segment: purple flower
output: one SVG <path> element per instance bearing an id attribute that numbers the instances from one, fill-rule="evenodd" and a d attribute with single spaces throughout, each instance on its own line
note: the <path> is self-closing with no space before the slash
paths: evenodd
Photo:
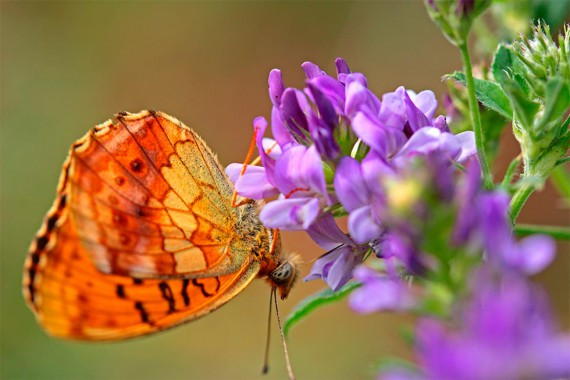
<path id="1" fill-rule="evenodd" d="M 340 152 L 340 148 L 335 138 L 334 133 L 339 123 L 339 117 L 329 99 L 318 87 L 310 82 L 308 85 L 318 110 L 318 116 L 314 113 L 310 114 L 309 130 L 318 152 L 324 157 L 329 160 L 333 160 L 337 158 Z"/>
<path id="2" fill-rule="evenodd" d="M 554 379 L 570 377 L 570 336 L 558 334 L 543 293 L 519 276 L 506 276 L 500 279 L 490 277 L 488 273 L 481 272 L 473 285 L 474 293 L 471 299 L 460 311 L 451 327 L 440 321 L 426 318 L 420 321 L 417 330 L 416 354 L 427 379 Z"/>
<path id="3" fill-rule="evenodd" d="M 508 207 L 510 199 L 507 195 L 499 191 L 481 195 L 478 204 L 478 208 L 481 231 L 480 235 L 488 260 L 497 264 L 505 270 L 512 270 L 528 274 L 534 274 L 540 272 L 553 260 L 555 253 L 555 243 L 551 238 L 541 235 L 530 236 L 517 243 L 514 239 L 508 218 Z"/>
<path id="4" fill-rule="evenodd" d="M 278 194 L 278 190 L 268 181 L 266 167 L 247 165 L 244 174 L 240 175 L 243 168 L 243 164 L 230 164 L 226 169 L 226 173 L 231 181 L 235 183 L 235 190 L 240 195 L 252 199 L 262 199 L 273 196 Z"/>
<path id="5" fill-rule="evenodd" d="M 260 214 L 260 218 L 264 225 L 271 228 L 293 229 L 307 229 L 316 219 L 325 205 L 333 203 L 327 191 L 321 158 L 314 146 L 307 148 L 301 145 L 296 145 L 283 152 L 275 162 L 273 182 L 281 194 L 280 198 L 265 205 Z"/>
<path id="6" fill-rule="evenodd" d="M 334 179 L 335 191 L 341 204 L 349 212 L 348 229 L 353 239 L 359 244 L 363 244 L 379 236 L 383 229 L 379 214 L 384 196 L 381 184 L 381 178 L 386 175 L 390 175 L 394 172 L 378 155 L 370 154 L 361 163 L 350 157 L 343 157 L 338 164 Z"/>
<path id="7" fill-rule="evenodd" d="M 362 284 L 361 287 L 352 292 L 349 299 L 349 305 L 356 313 L 366 314 L 374 312 L 387 310 L 402 311 L 408 310 L 415 306 L 417 302 L 416 296 L 413 294 L 411 285 L 401 279 L 393 269 L 389 269 L 387 275 L 381 275 L 376 271 L 368 267 L 361 266 L 354 271 L 354 278 Z"/>
<path id="8" fill-rule="evenodd" d="M 352 127 L 357 136 L 367 145 L 382 157 L 390 157 L 405 143 L 406 138 L 402 130 L 401 130 L 383 125 L 375 118 L 371 117 L 364 112 L 358 112 L 352 120 Z"/>
<path id="9" fill-rule="evenodd" d="M 309 133 L 307 116 L 311 113 L 311 108 L 305 94 L 299 90 L 291 88 L 288 88 L 283 92 L 280 107 L 280 112 L 281 120 L 290 134 L 298 142 L 302 144 L 307 144 L 311 141 L 307 138 Z"/>
<path id="10" fill-rule="evenodd" d="M 513 236 L 512 229 L 508 216 L 509 196 L 501 191 L 484 192 L 481 188 L 481 175 L 479 163 L 476 159 L 471 161 L 467 167 L 467 173 L 457 192 L 458 211 L 452 240 L 456 245 L 467 244 L 473 249 L 479 249 L 484 250 L 486 259 L 500 269 L 508 272 L 513 271 L 530 275 L 538 273 L 551 263 L 555 254 L 555 243 L 551 238 L 541 235 L 535 235 L 527 237 L 517 242 Z"/>
<path id="11" fill-rule="evenodd" d="M 418 155 L 427 155 L 435 152 L 449 158 L 449 164 L 452 164 L 452 160 L 461 163 L 465 161 L 476 154 L 474 135 L 472 131 L 463 132 L 457 135 L 452 134 L 447 132 L 443 132 L 439 129 L 434 127 L 426 127 L 417 131 L 396 154 L 393 159 L 395 166 L 404 167 L 409 159 Z"/>
<path id="12" fill-rule="evenodd" d="M 389 260 L 395 260 L 404 266 L 408 273 L 416 275 L 421 275 L 425 273 L 429 262 L 431 261 L 429 256 L 421 251 L 418 247 L 422 237 L 417 235 L 416 231 L 404 230 L 409 226 L 405 225 L 386 232 L 381 238 L 379 243 L 373 248 L 377 256 Z"/>
<path id="13" fill-rule="evenodd" d="M 476 152 L 472 132 L 456 135 L 450 134 L 444 116 L 435 117 L 437 102 L 432 91 L 424 91 L 417 94 L 402 87 L 382 96 L 382 102 L 368 87 L 364 74 L 351 71 L 345 61 L 339 58 L 336 62 L 337 78 L 330 76 L 313 63 L 305 62 L 302 66 L 306 79 L 306 86 L 303 90 L 285 87 L 280 70 L 271 70 L 268 81 L 270 98 L 273 106 L 271 113 L 271 129 L 274 139 L 263 138 L 268 124 L 262 116 L 254 120 L 255 139 L 262 166 L 231 164 L 226 170 L 240 196 L 256 199 L 263 199 L 277 195 L 277 199 L 267 203 L 259 215 L 266 227 L 294 230 L 308 230 L 329 208 L 336 209 L 343 207 L 348 214 L 348 229 L 355 244 L 365 244 L 385 233 L 386 215 L 390 216 L 392 204 L 387 203 L 386 189 L 387 183 L 402 176 L 409 162 L 420 156 L 434 162 L 428 164 L 443 169 L 434 171 L 435 185 L 444 190 L 448 189 L 453 160 L 462 162 Z M 416 271 L 423 267 L 423 261 L 416 258 L 415 239 L 404 239 L 407 230 L 414 231 L 410 226 L 398 226 L 398 232 L 408 249 L 401 259 L 410 270 Z M 428 207 L 414 204 L 420 199 L 405 199 L 407 188 L 403 188 L 404 197 L 396 196 L 401 189 L 391 189 L 392 200 L 409 202 L 410 207 Z M 329 257 L 336 262 L 346 248 Z M 420 211 L 420 217 L 425 217 L 425 210 L 413 210 L 408 211 Z"/>
<path id="14" fill-rule="evenodd" d="M 479 195 L 482 191 L 481 187 L 482 183 L 481 170 L 478 158 L 471 159 L 466 168 L 465 176 L 458 186 L 457 195 L 457 201 L 458 207 L 456 221 L 452 239 L 454 244 L 458 245 L 467 243 L 477 227 L 479 221 L 478 220 L 477 204 Z"/>
<path id="15" fill-rule="evenodd" d="M 321 279 L 326 282 L 333 291 L 338 290 L 352 278 L 353 269 L 361 263 L 367 248 L 356 245 L 351 239 L 342 232 L 336 224 L 334 218 L 329 214 L 325 214 L 307 230 L 309 234 L 322 248 L 330 251 L 318 259 L 317 259 L 305 281 L 317 279 Z"/>

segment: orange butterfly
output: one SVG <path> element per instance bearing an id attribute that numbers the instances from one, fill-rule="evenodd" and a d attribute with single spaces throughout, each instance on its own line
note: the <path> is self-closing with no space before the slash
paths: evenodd
<path id="1" fill-rule="evenodd" d="M 33 243 L 25 264 L 24 293 L 30 307 L 45 330 L 57 337 L 84 340 L 119 340 L 158 332 L 206 315 L 236 296 L 256 277 L 266 278 L 273 290 L 279 289 L 282 299 L 287 296 L 297 276 L 296 264 L 283 258 L 278 234 L 264 227 L 258 218 L 259 203 L 254 201 L 232 208 L 232 185 L 215 156 L 195 132 L 172 117 L 160 112 L 143 111 L 137 114 L 119 113 L 115 124 L 110 120 L 97 126 L 72 145 L 69 156 L 64 164 L 55 201 Z"/>

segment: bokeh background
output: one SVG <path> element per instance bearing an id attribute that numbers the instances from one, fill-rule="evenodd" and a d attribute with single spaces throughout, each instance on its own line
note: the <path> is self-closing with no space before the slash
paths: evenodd
<path id="1" fill-rule="evenodd" d="M 433 89 L 440 99 L 446 89 L 439 77 L 460 67 L 457 53 L 429 20 L 420 1 L 276 3 L 244 2 L 1 2 L 1 283 L 0 378 L 5 379 L 270 379 L 287 377 L 277 331 L 273 332 L 270 375 L 260 376 L 264 348 L 269 290 L 264 282 L 256 281 L 233 301 L 206 318 L 162 334 L 122 343 L 92 344 L 61 341 L 45 336 L 21 297 L 22 266 L 31 241 L 53 199 L 61 166 L 70 144 L 93 126 L 121 111 L 162 110 L 179 118 L 202 135 L 224 164 L 242 161 L 251 137 L 251 120 L 258 115 L 269 116 L 270 104 L 267 94 L 267 75 L 272 67 L 282 68 L 287 85 L 302 86 L 301 63 L 309 59 L 334 74 L 334 58 L 344 56 L 352 69 L 366 73 L 370 86 L 378 95 L 402 85 L 415 90 Z M 291 332 L 289 345 L 294 368 L 299 379 L 357 379 L 374 377 L 377 360 L 386 355 L 411 357 L 401 337 L 401 325 L 411 321 L 401 315 L 382 314 L 363 317 L 354 315 L 343 302 L 319 311 Z M 570 325 L 570 254 L 568 244 L 559 244 L 559 258 L 537 280 L 547 286 L 559 321 L 566 330 Z M 534 195 L 520 219 L 527 222 L 569 225 L 569 214 L 549 184 L 542 192 Z M 308 260 L 323 252 L 301 234 L 285 233 L 284 242 L 286 249 L 299 252 Z M 281 315 L 286 315 L 301 299 L 325 286 L 321 282 L 300 283 L 286 302 L 281 303 Z M 507 135 L 500 156 L 499 174 L 518 150 Z"/>

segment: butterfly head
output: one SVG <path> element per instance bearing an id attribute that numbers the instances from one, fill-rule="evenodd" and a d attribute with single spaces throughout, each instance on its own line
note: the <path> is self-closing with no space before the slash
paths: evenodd
<path id="1" fill-rule="evenodd" d="M 298 269 L 299 265 L 297 256 L 292 256 L 280 262 L 278 266 L 268 275 L 270 284 L 278 289 L 281 297 L 281 299 L 285 299 L 294 285 L 298 277 L 299 270 Z"/>

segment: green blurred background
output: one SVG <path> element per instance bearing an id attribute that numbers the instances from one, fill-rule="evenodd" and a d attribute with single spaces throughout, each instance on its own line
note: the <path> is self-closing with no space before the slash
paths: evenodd
<path id="1" fill-rule="evenodd" d="M 116 344 L 88 344 L 55 340 L 43 334 L 21 297 L 21 273 L 27 249 L 53 199 L 60 169 L 70 144 L 90 128 L 121 111 L 135 112 L 148 108 L 171 113 L 201 134 L 223 163 L 242 162 L 251 137 L 251 120 L 258 115 L 270 116 L 270 104 L 267 94 L 267 75 L 272 67 L 282 68 L 287 85 L 302 86 L 301 62 L 311 60 L 333 75 L 335 57 L 343 56 L 353 70 L 364 72 L 377 95 L 403 85 L 414 90 L 433 89 L 440 99 L 445 89 L 439 77 L 459 67 L 458 54 L 428 19 L 421 2 L 305 3 L 217 2 L 1 2 L 1 317 L 0 376 L 4 379 L 226 379 L 286 378 L 284 360 L 276 329 L 271 348 L 271 373 L 264 378 L 260 374 L 264 346 L 269 288 L 258 280 L 226 306 L 206 318 L 156 336 Z M 362 317 L 352 314 L 344 302 L 318 312 L 291 332 L 289 345 L 293 365 L 299 379 L 354 379 L 374 377 L 377 360 L 386 355 L 411 357 L 400 336 L 400 326 L 409 318 L 387 314 Z M 570 261 L 569 244 L 560 244 L 558 261 L 537 278 L 548 287 L 558 319 L 564 328 L 569 328 Z M 569 224 L 569 214 L 549 184 L 544 191 L 534 196 L 520 219 L 533 223 Z M 308 260 L 319 255 L 322 251 L 301 234 L 285 233 L 284 244 L 287 250 L 300 252 Z M 280 309 L 283 316 L 304 297 L 322 288 L 323 283 L 300 283 Z M 498 171 L 503 171 L 507 162 L 518 150 L 507 135 Z"/>

